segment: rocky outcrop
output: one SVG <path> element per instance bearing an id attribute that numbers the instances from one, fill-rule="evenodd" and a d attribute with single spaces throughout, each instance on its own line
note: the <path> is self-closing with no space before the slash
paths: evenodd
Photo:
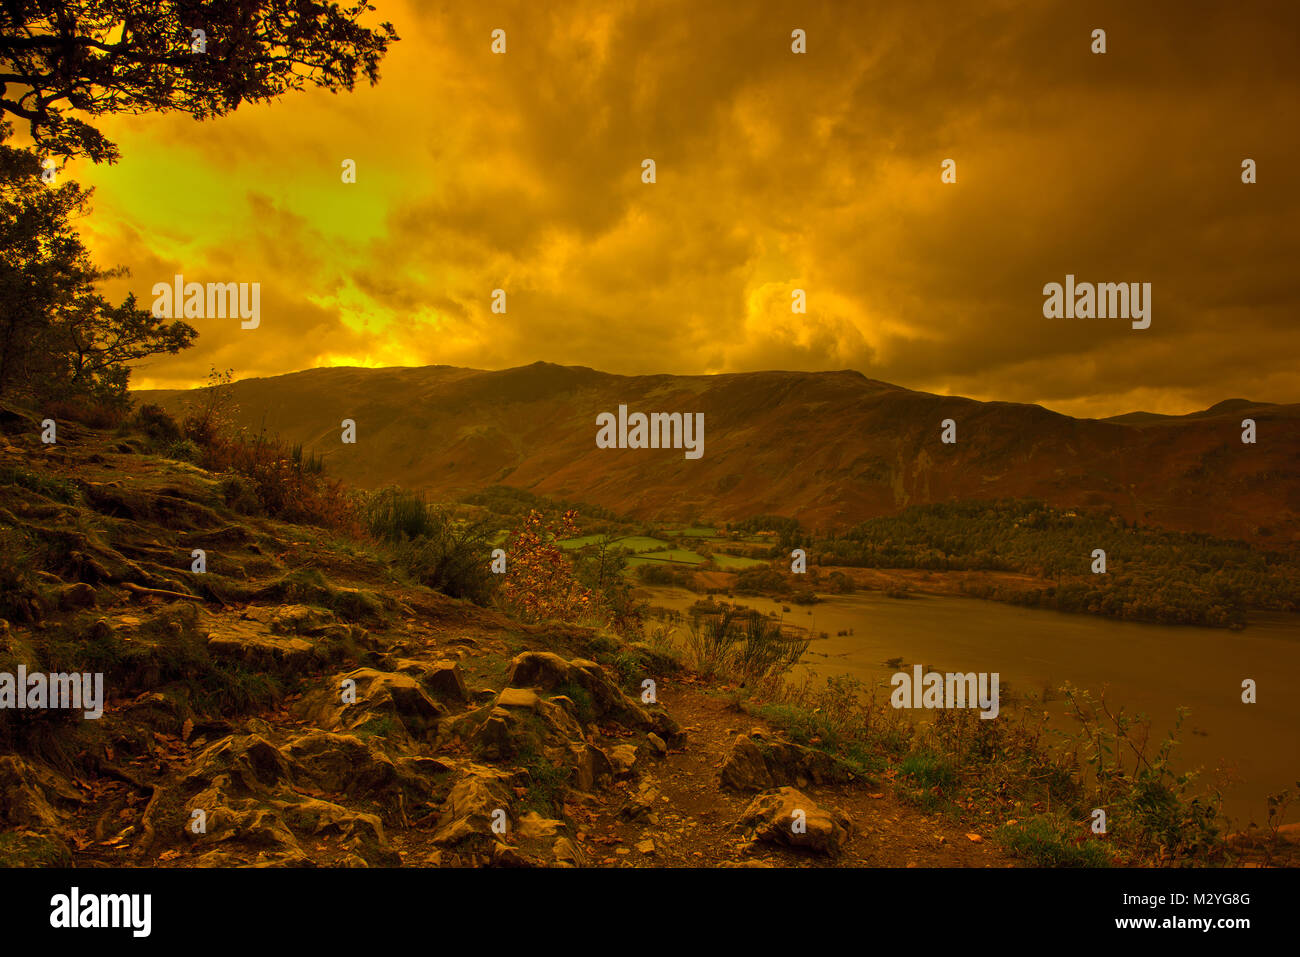
<path id="1" fill-rule="evenodd" d="M 322 730 L 376 734 L 399 740 L 430 740 L 436 735 L 439 724 L 447 709 L 431 698 L 416 680 L 408 675 L 360 668 L 334 677 L 328 687 L 306 695 L 295 710 L 300 716 Z"/>
<path id="2" fill-rule="evenodd" d="M 591 714 L 595 719 L 612 720 L 638 729 L 657 733 L 669 745 L 677 747 L 685 743 L 685 734 L 675 720 L 658 706 L 648 708 L 635 701 L 621 690 L 606 674 L 598 663 L 584 659 L 567 660 L 551 652 L 530 651 L 519 654 L 512 660 L 506 681 L 508 687 L 530 687 L 553 691 L 574 689 L 588 700 Z"/>

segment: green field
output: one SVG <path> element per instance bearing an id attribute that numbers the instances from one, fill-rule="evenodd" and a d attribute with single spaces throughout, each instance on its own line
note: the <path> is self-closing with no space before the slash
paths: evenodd
<path id="1" fill-rule="evenodd" d="M 645 536 L 628 536 L 611 540 L 611 546 L 626 549 L 635 553 L 643 552 L 670 545 L 671 543 L 661 539 Z M 571 539 L 562 540 L 557 544 L 566 549 L 575 549 L 599 543 L 604 536 L 600 534 L 594 534 Z"/>
<path id="2" fill-rule="evenodd" d="M 690 550 L 681 548 L 638 554 L 628 559 L 628 566 L 657 562 L 662 563 L 687 564 L 698 564 L 704 561 L 704 556 Z"/>
<path id="3" fill-rule="evenodd" d="M 765 561 L 756 559 L 736 556 L 716 552 L 711 556 L 718 568 L 724 570 L 740 569 L 766 565 Z"/>

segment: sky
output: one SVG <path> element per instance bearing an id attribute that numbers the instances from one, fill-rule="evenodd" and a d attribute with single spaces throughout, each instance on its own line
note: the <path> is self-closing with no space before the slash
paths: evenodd
<path id="1" fill-rule="evenodd" d="M 543 360 L 625 374 L 850 369 L 916 390 L 1042 404 L 1074 416 L 1196 411 L 1228 397 L 1300 402 L 1298 130 L 1297 4 L 1007 2 L 779 3 L 439 3 L 372 0 L 401 36 L 382 63 L 380 84 L 337 95 L 313 89 L 201 123 L 182 115 L 116 116 L 100 124 L 123 152 L 117 165 L 72 164 L 69 173 L 96 190 L 84 233 L 98 263 L 131 270 L 106 291 L 153 304 L 152 285 L 180 273 L 190 282 L 260 282 L 261 318 L 255 330 L 228 319 L 192 319 L 200 338 L 190 351 L 140 363 L 132 385 L 164 389 L 200 384 L 213 366 L 245 379 L 322 366 L 454 365 L 494 370 Z M 1080 282 L 1151 282 L 1151 327 L 1139 330 L 1123 319 L 1044 318 L 1044 285 L 1071 274 Z M 806 290 L 807 313 L 791 312 L 792 290 Z M 806 31 L 806 54 L 792 52 L 792 30 Z M 506 291 L 506 313 L 492 313 L 493 289 Z M 492 30 L 505 30 L 506 53 L 492 53 Z M 1257 183 L 1241 182 L 1245 158 L 1255 160 Z M 1094 29 L 1106 30 L 1106 53 L 1092 53 Z M 656 183 L 642 182 L 643 159 L 656 161 Z M 356 183 L 341 181 L 346 159 L 356 162 Z M 944 160 L 954 160 L 956 183 L 942 182 Z"/>

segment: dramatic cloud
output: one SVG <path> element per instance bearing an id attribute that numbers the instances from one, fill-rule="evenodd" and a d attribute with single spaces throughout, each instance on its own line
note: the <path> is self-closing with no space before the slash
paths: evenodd
<path id="1" fill-rule="evenodd" d="M 197 347 L 138 369 L 137 385 L 171 387 L 198 383 L 212 366 L 259 377 L 321 365 L 464 365 L 490 369 L 544 360 L 624 373 L 850 369 L 916 389 L 1031 402 L 1086 416 L 1133 410 L 1187 412 L 1233 396 L 1300 402 L 1295 264 L 1300 258 L 1300 188 L 1289 170 L 1300 136 L 1293 118 L 1300 77 L 1293 46 L 1300 15 L 1294 4 L 979 3 L 797 4 L 598 3 L 441 5 L 376 2 L 400 32 L 378 87 L 340 96 L 310 92 L 200 125 L 185 117 L 119 117 L 107 130 L 124 152 L 118 166 L 74 170 L 98 190 L 88 231 L 100 261 L 132 268 L 111 292 L 133 291 L 147 304 L 152 284 L 179 272 L 197 281 L 261 281 L 262 325 L 248 332 L 229 320 L 198 319 Z M 1043 286 L 1073 273 L 1082 281 L 1152 282 L 1153 324 L 1140 332 L 1122 320 L 1042 318 Z M 793 289 L 807 290 L 808 314 L 790 313 Z M 1241 161 L 1258 162 L 1258 184 L 1241 183 Z M 790 52 L 792 29 L 807 31 L 807 54 Z M 507 54 L 491 53 L 490 32 L 506 30 Z M 1106 29 L 1108 53 L 1093 55 L 1091 32 Z M 640 182 L 644 158 L 657 161 L 657 184 Z M 357 184 L 341 183 L 343 160 L 357 161 Z M 490 311 L 495 288 L 507 291 L 508 313 Z M 944 159 L 956 161 L 956 184 L 940 182 Z"/>

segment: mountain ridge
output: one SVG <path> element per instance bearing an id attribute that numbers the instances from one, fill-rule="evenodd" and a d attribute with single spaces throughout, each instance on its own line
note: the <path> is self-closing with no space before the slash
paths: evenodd
<path id="1" fill-rule="evenodd" d="M 792 516 L 814 527 L 844 527 L 912 504 L 1030 496 L 1061 507 L 1110 507 L 1128 520 L 1279 545 L 1300 541 L 1300 407 L 1232 399 L 1184 417 L 1134 413 L 1108 419 L 1078 419 L 1032 404 L 941 396 L 874 380 L 854 370 L 624 376 L 583 367 L 540 362 L 502 370 L 473 370 L 453 366 L 320 368 L 232 383 L 237 424 L 276 433 L 324 457 L 332 474 L 362 488 L 399 484 L 446 500 L 496 483 L 601 506 L 641 518 L 735 520 L 766 513 Z M 630 412 L 704 412 L 704 457 L 688 461 L 678 449 L 597 449 L 596 416 L 621 405 Z M 140 390 L 134 397 L 181 415 L 193 390 Z M 1241 443 L 1241 417 L 1248 411 L 1257 422 L 1258 444 Z M 340 442 L 340 422 L 347 417 L 357 422 L 357 445 Z M 941 422 L 956 422 L 957 443 L 940 442 Z"/>

